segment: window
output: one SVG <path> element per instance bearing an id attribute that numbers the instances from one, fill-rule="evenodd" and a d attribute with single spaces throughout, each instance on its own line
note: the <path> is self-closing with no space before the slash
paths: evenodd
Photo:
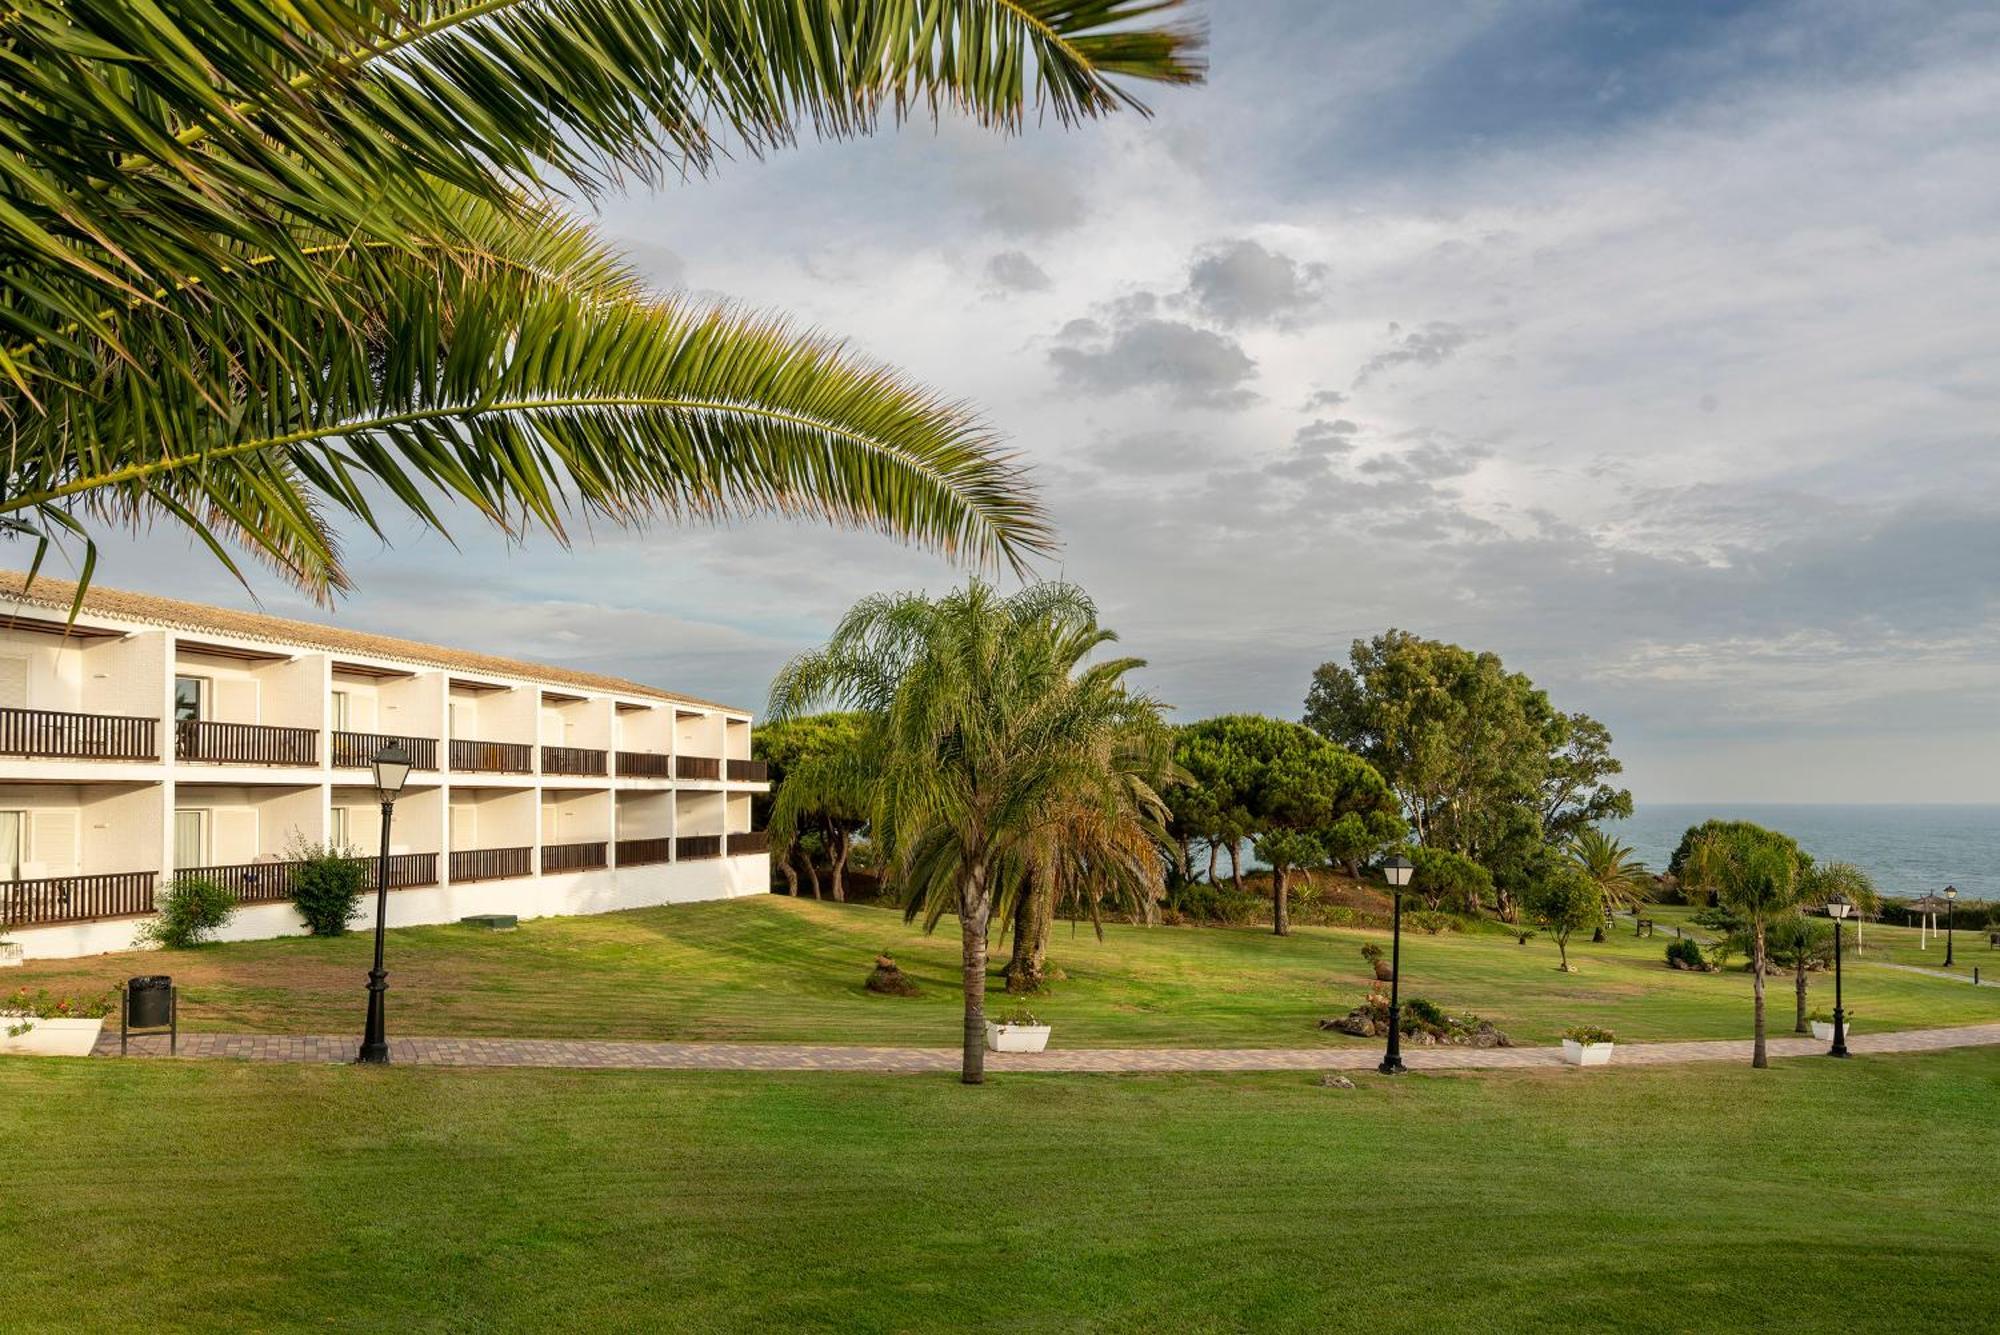
<path id="1" fill-rule="evenodd" d="M 345 690 L 332 690 L 330 698 L 330 727 L 336 731 L 351 731 L 351 693 Z"/>
<path id="2" fill-rule="evenodd" d="M 25 812 L 17 810 L 0 811 L 0 877 L 10 881 L 20 879 L 21 859 L 25 821 Z"/>
<path id="3" fill-rule="evenodd" d="M 174 690 L 174 715 L 177 722 L 193 722 L 205 719 L 209 712 L 209 681 L 205 678 L 189 676 L 176 676 Z"/>
<path id="4" fill-rule="evenodd" d="M 348 807 L 333 807 L 330 811 L 329 835 L 331 844 L 334 848 L 344 850 L 351 847 L 351 832 L 350 811 Z"/>
<path id="5" fill-rule="evenodd" d="M 176 809 L 174 818 L 175 868 L 180 869 L 205 865 L 207 861 L 209 814 L 205 809 Z"/>

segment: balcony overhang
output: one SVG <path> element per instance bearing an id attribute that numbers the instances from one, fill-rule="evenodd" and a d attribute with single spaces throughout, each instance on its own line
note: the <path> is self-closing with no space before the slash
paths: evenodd
<path id="1" fill-rule="evenodd" d="M 123 639 L 127 633 L 118 630 L 40 618 L 11 615 L 0 615 L 0 629 L 21 631 L 27 633 L 52 635 L 68 639 L 91 641 Z"/>
<path id="2" fill-rule="evenodd" d="M 513 689 L 513 687 L 505 683 L 458 677 L 451 677 L 449 681 L 449 688 L 475 694 L 497 693 Z"/>
<path id="3" fill-rule="evenodd" d="M 176 645 L 177 654 L 255 664 L 272 664 L 292 661 L 294 654 L 208 641 L 180 638 Z"/>
<path id="4" fill-rule="evenodd" d="M 416 670 L 343 660 L 337 660 L 331 664 L 332 674 L 337 677 L 348 677 L 378 680 L 404 680 L 413 679 L 418 675 Z"/>

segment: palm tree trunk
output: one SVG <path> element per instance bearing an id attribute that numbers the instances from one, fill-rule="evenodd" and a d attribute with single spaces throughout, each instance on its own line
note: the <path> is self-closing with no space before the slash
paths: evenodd
<path id="1" fill-rule="evenodd" d="M 1016 905 L 1012 925 L 1013 953 L 1003 972 L 1008 993 L 1023 994 L 1039 991 L 1045 982 L 1045 959 L 1052 918 L 1050 896 L 1040 887 L 1032 887 L 1022 893 Z"/>
<path id="2" fill-rule="evenodd" d="M 1802 938 L 1800 950 L 1795 968 L 1796 1010 L 1795 1033 L 1804 1034 L 1810 1033 L 1807 1018 L 1808 978 L 1806 944 Z"/>
<path id="3" fill-rule="evenodd" d="M 1281 864 L 1274 864 L 1272 869 L 1273 901 L 1273 933 L 1282 936 L 1289 934 L 1288 908 L 1288 869 Z"/>
<path id="4" fill-rule="evenodd" d="M 829 847 L 832 853 L 830 887 L 832 899 L 837 902 L 844 902 L 844 871 L 849 853 L 849 839 L 845 832 L 831 828 L 828 832 Z"/>
<path id="5" fill-rule="evenodd" d="M 982 866 L 967 871 L 961 885 L 959 909 L 962 938 L 962 968 L 964 1004 L 962 1083 L 975 1085 L 982 1084 L 984 1079 L 985 1019 L 984 1005 L 987 968 L 987 930 L 991 907 L 986 885 L 986 871 Z"/>
<path id="6" fill-rule="evenodd" d="M 1754 1025 L 1753 1068 L 1763 1069 L 1768 1066 L 1766 1038 L 1765 929 L 1763 919 L 1759 917 L 1753 922 L 1753 961 Z"/>

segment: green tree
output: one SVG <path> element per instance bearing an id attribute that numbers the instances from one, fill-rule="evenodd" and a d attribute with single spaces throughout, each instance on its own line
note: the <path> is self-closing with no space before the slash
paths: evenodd
<path id="1" fill-rule="evenodd" d="M 1289 932 L 1289 883 L 1291 871 L 1331 861 L 1330 841 L 1338 839 L 1343 854 L 1375 830 L 1385 843 L 1401 835 L 1393 795 L 1371 765 L 1301 726 L 1251 713 L 1210 718 L 1180 729 L 1175 753 L 1193 785 L 1206 787 L 1231 828 L 1250 835 L 1258 856 L 1272 868 L 1273 931 L 1281 936 Z M 1349 815 L 1360 818 L 1361 829 L 1340 823 Z"/>
<path id="2" fill-rule="evenodd" d="M 1810 861 L 1790 837 L 1747 822 L 1731 822 L 1695 844 L 1705 850 L 1701 856 L 1717 860 L 1720 903 L 1746 919 L 1750 936 L 1754 1005 L 1753 1068 L 1768 1066 L 1766 1038 L 1766 975 L 1769 962 L 1767 935 L 1772 922 L 1795 911 Z"/>
<path id="3" fill-rule="evenodd" d="M 1809 1033 L 1808 1002 L 1809 971 L 1814 968 L 1831 968 L 1833 956 L 1833 935 L 1831 921 L 1809 917 L 1795 910 L 1792 914 L 1778 917 L 1770 925 L 1767 936 L 1767 946 L 1771 962 L 1778 967 L 1791 969 L 1794 975 L 1796 1012 L 1794 1033 Z"/>
<path id="4" fill-rule="evenodd" d="M 1464 912 L 1476 913 L 1493 888 L 1493 879 L 1485 869 L 1467 857 L 1445 850 L 1419 846 L 1410 852 L 1414 868 L 1410 884 L 1413 891 L 1422 897 L 1429 909 L 1439 910 L 1450 904 Z"/>
<path id="5" fill-rule="evenodd" d="M 1022 886 L 1023 872 L 1050 827 L 1081 807 L 1111 809 L 1136 799 L 1157 806 L 1128 744 L 1135 731 L 1157 726 L 1158 706 L 1124 684 L 1139 659 L 1092 657 L 1116 637 L 1098 624 L 1093 603 L 1073 585 L 1035 583 L 1008 597 L 979 581 L 937 599 L 906 593 L 865 599 L 848 612 L 824 648 L 795 657 L 773 684 L 770 713 L 781 720 L 830 706 L 861 710 L 870 720 L 861 744 L 876 775 L 869 806 L 871 830 L 906 897 L 906 911 L 931 931 L 946 912 L 955 912 L 960 923 L 964 1000 L 962 1080 L 982 1082 L 988 933 L 997 894 Z"/>
<path id="6" fill-rule="evenodd" d="M 1622 768 L 1610 754 L 1609 731 L 1587 715 L 1559 713 L 1525 675 L 1508 671 L 1497 656 L 1393 630 L 1352 645 L 1348 664 L 1325 663 L 1316 670 L 1305 702 L 1304 722 L 1313 730 L 1368 760 L 1391 786 L 1420 843 L 1470 857 L 1494 873 L 1503 916 L 1512 916 L 1514 894 L 1542 875 L 1540 849 L 1598 818 L 1630 812 L 1630 795 L 1609 782 Z"/>
<path id="7" fill-rule="evenodd" d="M 1864 949 L 1862 936 L 1864 919 L 1881 914 L 1882 897 L 1875 883 L 1865 870 L 1850 862 L 1838 861 L 1811 865 L 1802 896 L 1804 902 L 1814 905 L 1822 905 L 1837 891 L 1855 905 L 1854 927 L 1856 950 Z"/>
<path id="8" fill-rule="evenodd" d="M 1575 971 L 1567 962 L 1567 943 L 1573 932 L 1601 921 L 1604 906 L 1599 888 L 1572 865 L 1558 862 L 1551 865 L 1544 875 L 1533 884 L 1529 893 L 1527 907 L 1534 919 L 1555 936 L 1559 949 L 1559 969 L 1565 973 Z"/>
<path id="9" fill-rule="evenodd" d="M 1064 124 L 1135 106 L 1131 83 L 1197 81 L 1199 37 L 1153 0 L 920 0 L 894 5 L 762 0 L 313 0 L 40 0 L 13 8 L 6 25 L 9 168 L 0 184 L 0 386 L 10 434 L 0 521 L 39 544 L 80 539 L 88 584 L 97 525 L 175 523 L 224 561 L 245 549 L 323 599 L 347 585 L 336 523 L 382 532 L 380 508 L 400 508 L 434 529 L 449 497 L 512 533 L 534 524 L 562 538 L 574 523 L 781 513 L 882 530 L 966 558 L 1018 562 L 1050 542 L 1038 504 L 986 425 L 961 407 L 771 318 L 657 298 L 575 210 L 620 180 L 660 183 L 704 173 L 731 148 L 750 157 L 808 134 L 843 139 L 913 116 L 953 115 L 1012 131 L 1035 109 Z"/>
<path id="10" fill-rule="evenodd" d="M 866 728 L 866 716 L 850 710 L 771 721 L 758 730 L 753 739 L 753 753 L 769 764 L 772 789 L 768 819 L 773 858 L 793 895 L 797 893 L 797 873 L 793 859 L 803 857 L 817 899 L 820 883 L 812 852 L 825 852 L 831 898 L 845 902 L 845 872 L 854 837 L 866 827 L 871 776 L 853 766 Z M 816 840 L 800 841 L 801 830 L 818 835 Z"/>
<path id="11" fill-rule="evenodd" d="M 1567 851 L 1570 862 L 1597 887 L 1607 912 L 1638 908 L 1645 901 L 1650 888 L 1650 876 L 1643 863 L 1634 857 L 1632 848 L 1594 826 L 1585 826 L 1571 837 Z M 1603 940 L 1603 922 L 1601 918 L 1595 926 L 1594 940 Z"/>

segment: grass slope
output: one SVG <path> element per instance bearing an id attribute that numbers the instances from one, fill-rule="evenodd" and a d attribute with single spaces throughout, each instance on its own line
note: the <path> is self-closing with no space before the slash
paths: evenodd
<path id="1" fill-rule="evenodd" d="M 1571 1330 L 1964 1331 L 1990 1323 L 2000 1218 L 2000 1048 L 1911 1057 L 1792 1061 L 1774 1067 L 1365 1078 L 1355 1091 L 1318 1089 L 1309 1077 L 1004 1077 L 976 1091 L 933 1077 L 416 1070 L 14 1059 L 0 1063 L 0 1155 L 9 1179 L 0 1225 L 10 1329 L 1288 1330 L 1394 1332 Z"/>
<path id="2" fill-rule="evenodd" d="M 514 934 L 488 934 L 454 926 L 394 930 L 388 946 L 391 1033 L 836 1042 L 949 1046 L 957 1040 L 958 948 L 954 923 L 929 938 L 888 910 L 772 897 L 527 922 Z M 1259 929 L 1109 927 L 1104 940 L 1059 926 L 1050 956 L 1068 977 L 1032 1004 L 1066 1046 L 1292 1046 L 1357 1042 L 1315 1030 L 1316 1019 L 1343 1013 L 1366 993 L 1369 977 L 1357 947 L 1385 933 L 1308 927 L 1283 940 Z M 1522 1042 L 1552 1043 L 1566 1026 L 1587 1021 L 1610 1026 L 1625 1040 L 1748 1037 L 1751 981 L 1740 971 L 1706 975 L 1674 973 L 1663 966 L 1664 938 L 1635 939 L 1627 927 L 1601 945 L 1572 944 L 1578 974 L 1557 973 L 1555 945 L 1542 937 L 1523 947 L 1499 933 L 1404 937 L 1404 993 L 1486 1015 Z M 99 989 L 132 974 L 167 972 L 182 985 L 184 1024 L 196 1029 L 273 1032 L 358 1032 L 371 939 L 359 933 L 335 940 L 292 939 L 32 964 L 8 984 Z M 1858 1031 L 2000 1020 L 2000 992 L 1887 969 L 1855 970 L 1846 981 Z M 924 991 L 914 999 L 874 997 L 860 987 L 877 951 L 891 950 Z M 1771 980 L 1772 1032 L 1791 1030 L 1791 981 Z M 1831 980 L 1814 977 L 1813 1003 L 1831 1008 Z"/>

